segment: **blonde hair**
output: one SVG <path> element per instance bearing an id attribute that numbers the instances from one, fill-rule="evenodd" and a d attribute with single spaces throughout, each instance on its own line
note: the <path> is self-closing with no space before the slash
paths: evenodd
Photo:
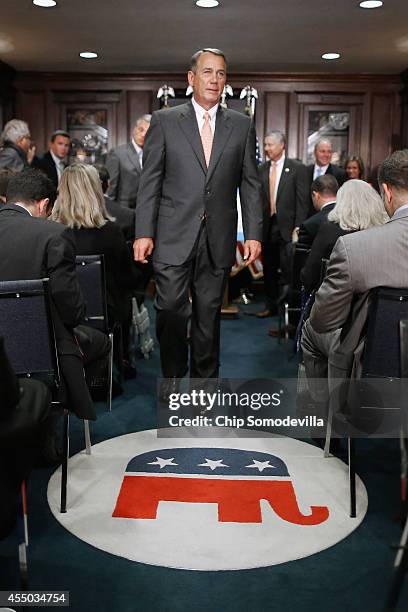
<path id="1" fill-rule="evenodd" d="M 101 228 L 108 221 L 116 220 L 108 214 L 106 207 L 98 172 L 93 166 L 81 163 L 75 163 L 66 168 L 62 174 L 58 192 L 58 196 L 52 212 L 51 219 L 72 228 Z"/>
<path id="2" fill-rule="evenodd" d="M 388 219 L 384 206 L 383 201 L 373 187 L 364 181 L 357 179 L 345 182 L 340 188 L 337 193 L 337 198 L 335 208 L 329 213 L 328 218 L 329 221 L 338 223 L 343 230 L 360 230 L 367 229 L 371 227 L 384 224 Z"/>

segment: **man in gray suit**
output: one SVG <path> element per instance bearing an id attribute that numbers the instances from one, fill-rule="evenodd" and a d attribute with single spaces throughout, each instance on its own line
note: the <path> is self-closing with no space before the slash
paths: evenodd
<path id="1" fill-rule="evenodd" d="M 367 316 L 370 290 L 381 286 L 404 288 L 408 287 L 408 273 L 407 269 L 408 253 L 408 150 L 396 151 L 379 166 L 378 179 L 385 208 L 390 219 L 385 225 L 350 234 L 339 238 L 333 250 L 325 279 L 318 292 L 310 317 L 303 327 L 302 344 L 306 373 L 312 398 L 315 402 L 324 404 L 328 398 L 328 386 L 317 383 L 316 379 L 330 378 L 341 378 L 360 375 L 360 358 L 364 344 L 364 329 Z"/>
<path id="2" fill-rule="evenodd" d="M 144 140 L 147 132 L 150 126 L 151 115 L 146 114 L 138 118 L 132 131 L 132 137 L 130 142 L 111 150 L 107 156 L 106 165 L 110 178 L 110 184 L 108 196 L 123 206 L 134 209 L 136 206 L 136 201 L 142 167 L 142 163 Z"/>
<path id="3" fill-rule="evenodd" d="M 249 264 L 260 255 L 262 234 L 262 205 L 255 158 L 255 132 L 252 122 L 246 115 L 220 107 L 219 102 L 226 80 L 226 63 L 224 53 L 215 49 L 201 49 L 192 58 L 187 80 L 193 89 L 193 99 L 190 103 L 154 112 L 144 151 L 144 166 L 139 188 L 136 212 L 136 240 L 134 244 L 135 259 L 144 263 L 152 252 L 156 284 L 157 334 L 160 342 L 163 376 L 168 379 L 184 377 L 188 369 L 187 323 L 191 312 L 190 373 L 192 378 L 217 378 L 219 368 L 219 335 L 221 302 L 230 269 L 235 259 L 237 222 L 237 188 L 240 192 L 245 239 L 245 259 Z"/>

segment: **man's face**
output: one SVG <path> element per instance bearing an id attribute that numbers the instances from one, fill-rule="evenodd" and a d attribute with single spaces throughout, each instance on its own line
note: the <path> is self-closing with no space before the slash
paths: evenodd
<path id="1" fill-rule="evenodd" d="M 195 73 L 190 70 L 188 73 L 188 80 L 189 84 L 193 89 L 195 101 L 201 106 L 207 110 L 211 108 L 219 102 L 222 93 L 226 82 L 226 66 L 223 57 L 214 54 L 209 52 L 204 52 L 199 57 L 197 64 Z"/>
<path id="2" fill-rule="evenodd" d="M 142 120 L 135 127 L 132 134 L 133 139 L 138 146 L 142 148 L 143 148 L 146 134 L 150 126 L 150 123 Z"/>
<path id="3" fill-rule="evenodd" d="M 317 165 L 322 166 L 322 167 L 330 164 L 332 156 L 332 145 L 328 142 L 322 142 L 317 145 L 315 152 L 315 156 Z"/>
<path id="4" fill-rule="evenodd" d="M 278 161 L 282 155 L 285 147 L 283 143 L 279 141 L 280 140 L 273 136 L 267 136 L 264 140 L 264 147 L 265 153 L 270 160 L 274 161 Z"/>
<path id="5" fill-rule="evenodd" d="M 62 136 L 56 136 L 53 142 L 50 143 L 50 149 L 55 156 L 62 160 L 67 156 L 69 151 L 70 145 L 70 139 L 66 137 Z"/>

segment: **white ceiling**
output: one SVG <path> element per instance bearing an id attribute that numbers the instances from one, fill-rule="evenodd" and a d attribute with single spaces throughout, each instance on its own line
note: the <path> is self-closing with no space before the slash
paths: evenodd
<path id="1" fill-rule="evenodd" d="M 316 72 L 398 74 L 408 67 L 408 0 L 385 0 L 382 9 L 362 10 L 356 0 L 221 0 L 217 9 L 198 9 L 192 0 L 58 0 L 57 8 L 43 9 L 33 6 L 31 0 L 0 0 L 0 59 L 18 70 L 86 72 L 105 72 L 182 71 L 186 69 L 190 55 L 200 47 L 219 47 L 227 54 L 230 72 Z M 81 60 L 77 53 L 84 50 L 95 50 L 101 55 L 99 60 Z M 320 59 L 321 53 L 338 50 L 342 55 L 341 60 L 329 62 Z"/>

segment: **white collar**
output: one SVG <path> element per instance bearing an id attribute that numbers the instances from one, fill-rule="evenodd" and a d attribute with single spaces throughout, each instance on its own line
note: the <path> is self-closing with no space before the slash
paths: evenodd
<path id="1" fill-rule="evenodd" d="M 31 216 L 33 216 L 31 212 L 23 203 L 15 202 L 13 204 L 22 208 L 27 211 L 30 215 Z"/>
<path id="2" fill-rule="evenodd" d="M 136 143 L 132 137 L 131 142 L 136 151 L 139 156 L 143 151 L 143 149 L 138 145 Z"/>
<path id="3" fill-rule="evenodd" d="M 275 162 L 274 162 L 271 160 L 270 159 L 271 165 L 272 168 L 272 163 L 274 163 L 275 163 L 276 167 L 281 166 L 283 166 L 285 162 L 285 153 L 283 152 L 280 158 Z"/>
<path id="4" fill-rule="evenodd" d="M 330 164 L 330 163 L 324 166 L 319 166 L 316 162 L 314 166 L 316 171 L 317 168 L 320 168 L 322 172 L 322 174 L 325 174 Z"/>
<path id="5" fill-rule="evenodd" d="M 200 115 L 201 118 L 204 118 L 205 113 L 208 112 L 210 116 L 210 120 L 211 122 L 214 118 L 218 110 L 219 104 L 220 103 L 218 103 L 209 109 L 208 111 L 205 109 L 195 101 L 194 96 L 193 96 L 191 101 L 196 114 Z"/>
<path id="6" fill-rule="evenodd" d="M 64 160 L 59 158 L 55 155 L 51 149 L 49 151 L 54 162 L 56 166 L 60 167 L 59 165 L 61 162 L 64 163 Z"/>
<path id="7" fill-rule="evenodd" d="M 324 203 L 320 209 L 321 210 L 325 207 L 329 205 L 337 203 L 336 202 L 336 200 L 331 201 L 325 203 L 325 205 Z"/>

